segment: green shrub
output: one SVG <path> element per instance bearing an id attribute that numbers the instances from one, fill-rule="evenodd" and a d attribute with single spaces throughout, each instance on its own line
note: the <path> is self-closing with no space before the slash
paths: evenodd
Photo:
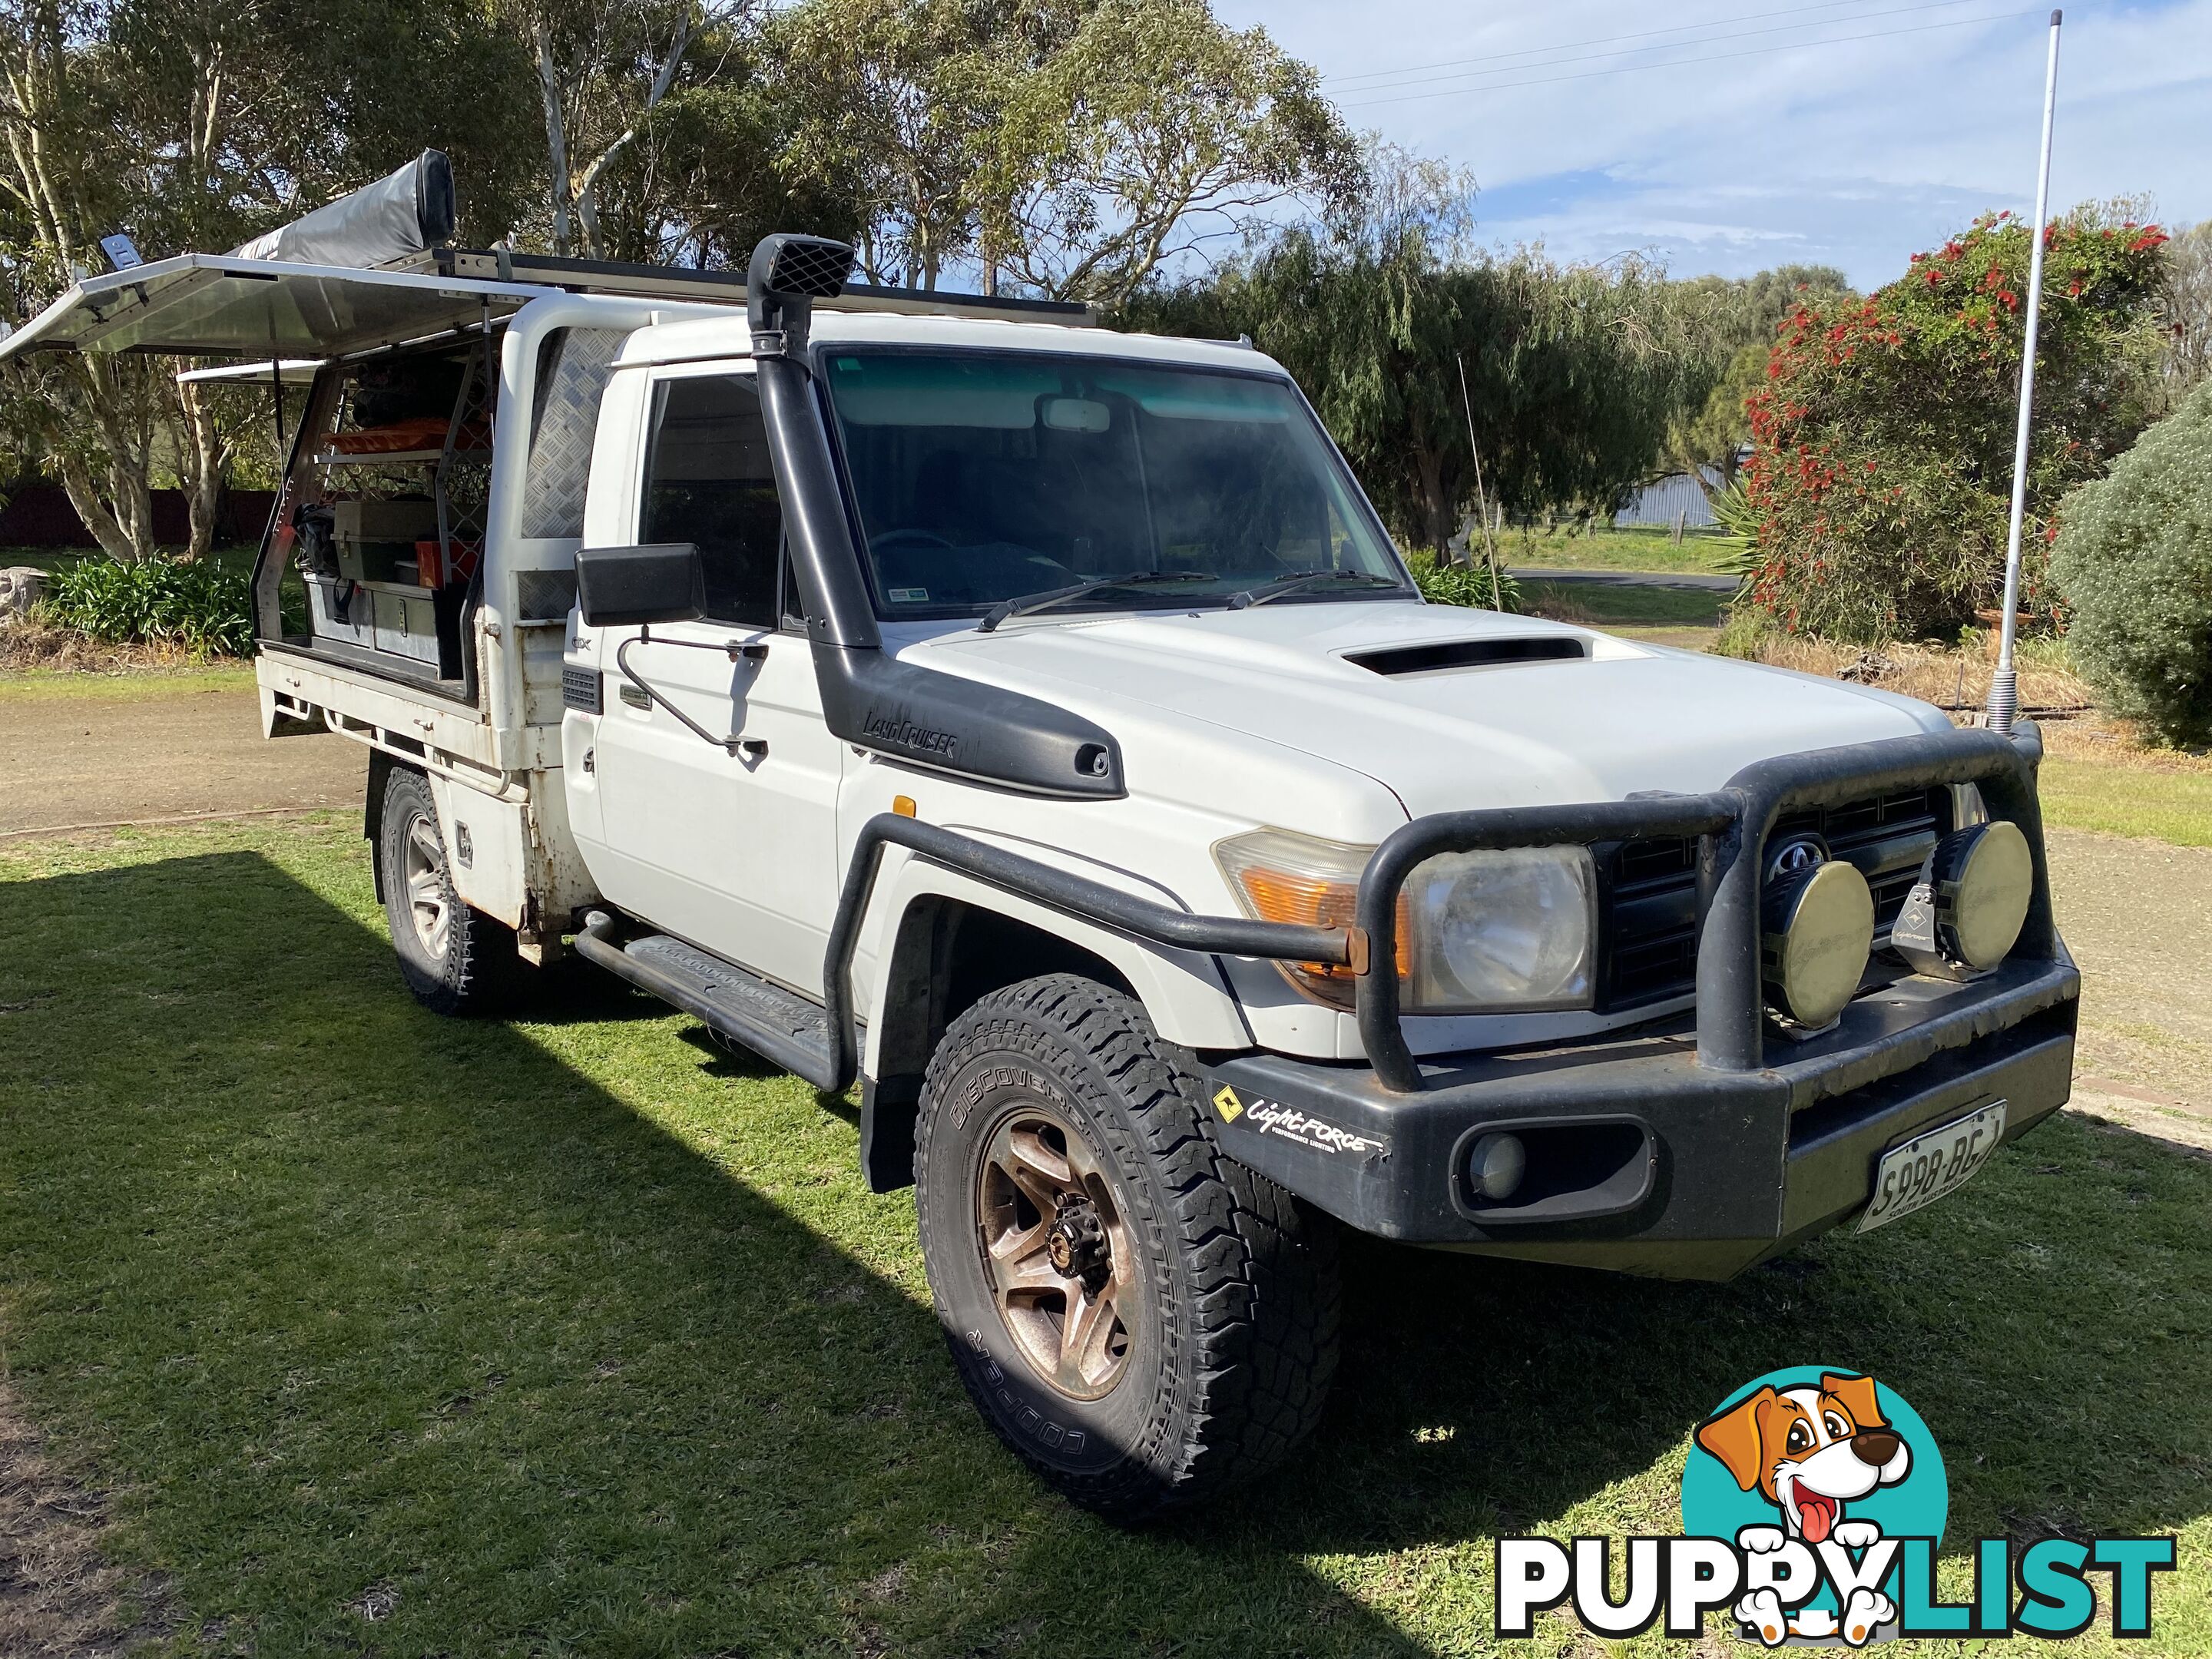
<path id="1" fill-rule="evenodd" d="M 2068 641 L 2076 669 L 2114 713 L 2137 720 L 2170 743 L 2197 743 L 2212 739 L 2212 384 L 2199 388 L 2114 465 L 2106 478 L 2081 486 L 2063 500 L 2051 568 L 2072 617 Z"/>
<path id="2" fill-rule="evenodd" d="M 1500 568 L 1494 588 L 1487 564 L 1437 566 L 1430 559 L 1418 555 L 1409 562 L 1421 592 L 1430 602 L 1510 612 L 1521 610 L 1520 586 L 1510 574 Z"/>
<path id="3" fill-rule="evenodd" d="M 1747 661 L 1759 661 L 1767 640 L 1778 632 L 1770 616 L 1754 605 L 1739 603 L 1729 607 L 1719 633 L 1708 647 L 1710 653 Z"/>
<path id="4" fill-rule="evenodd" d="M 199 655 L 248 655 L 253 642 L 250 578 L 206 559 L 188 562 L 163 557 L 129 565 L 91 557 L 55 574 L 45 599 L 45 611 L 49 621 L 96 639 L 118 643 L 154 642 L 175 644 Z"/>

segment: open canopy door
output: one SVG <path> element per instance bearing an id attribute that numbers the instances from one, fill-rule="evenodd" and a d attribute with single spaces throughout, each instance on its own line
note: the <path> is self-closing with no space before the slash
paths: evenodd
<path id="1" fill-rule="evenodd" d="M 323 362 L 319 359 L 289 359 L 254 362 L 242 362 L 179 371 L 175 377 L 180 384 L 226 384 L 304 386 L 312 384 Z"/>
<path id="2" fill-rule="evenodd" d="M 325 360 L 434 336 L 477 324 L 487 313 L 501 318 L 552 289 L 544 285 L 396 271 L 379 271 L 205 254 L 185 254 L 117 272 L 83 278 L 0 343 L 0 359 L 43 349 L 161 353 L 206 357 Z"/>

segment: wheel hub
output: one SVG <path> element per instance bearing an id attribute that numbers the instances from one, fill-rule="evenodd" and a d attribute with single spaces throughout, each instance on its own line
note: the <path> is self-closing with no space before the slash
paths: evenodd
<path id="1" fill-rule="evenodd" d="M 1057 1215 L 1046 1239 L 1046 1254 L 1054 1269 L 1066 1278 L 1082 1280 L 1094 1289 L 1110 1274 L 1110 1244 L 1095 1206 L 1086 1195 L 1062 1194 Z"/>

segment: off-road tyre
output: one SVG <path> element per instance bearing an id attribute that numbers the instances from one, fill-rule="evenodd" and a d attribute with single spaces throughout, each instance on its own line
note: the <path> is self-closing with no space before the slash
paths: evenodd
<path id="1" fill-rule="evenodd" d="M 394 769 L 386 781 L 375 850 L 380 886 L 397 960 L 409 988 L 423 1005 L 443 1016 L 470 1017 L 503 1012 L 515 1005 L 527 973 L 513 930 L 463 901 L 453 886 L 445 850 L 447 845 L 428 781 L 419 771 Z M 433 927 L 422 920 L 427 902 L 442 906 L 443 927 Z"/>
<path id="2" fill-rule="evenodd" d="M 1224 1153 L 1216 1141 L 1191 1056 L 1158 1036 L 1134 999 L 1080 976 L 1060 975 L 1030 980 L 989 994 L 953 1020 L 928 1065 L 916 1130 L 915 1164 L 921 1242 L 936 1310 L 963 1382 L 987 1423 L 1033 1470 L 1073 1503 L 1126 1523 L 1206 1499 L 1276 1465 L 1318 1422 L 1335 1367 L 1340 1304 L 1335 1223 Z M 978 1201 L 1007 1188 L 989 1157 L 1003 1127 L 1055 1118 L 1082 1135 L 1081 1158 L 1108 1186 L 1136 1284 L 1121 1368 L 1099 1398 L 1077 1398 L 1044 1374 L 1024 1350 L 1037 1317 L 1025 1313 L 1021 1337 L 994 1293 L 986 1238 L 1013 1239 L 1023 1223 L 998 1224 Z"/>

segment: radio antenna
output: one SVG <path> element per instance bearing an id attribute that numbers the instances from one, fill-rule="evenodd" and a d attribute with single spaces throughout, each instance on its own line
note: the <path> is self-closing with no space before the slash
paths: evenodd
<path id="1" fill-rule="evenodd" d="M 2035 204 L 2009 517 L 1998 660 L 1989 690 L 1984 722 L 1990 730 L 2009 733 L 2017 714 L 2019 703 L 2014 655 L 2021 560 L 2021 548 L 2042 279 L 2062 10 L 2051 12 L 2039 176 Z"/>

